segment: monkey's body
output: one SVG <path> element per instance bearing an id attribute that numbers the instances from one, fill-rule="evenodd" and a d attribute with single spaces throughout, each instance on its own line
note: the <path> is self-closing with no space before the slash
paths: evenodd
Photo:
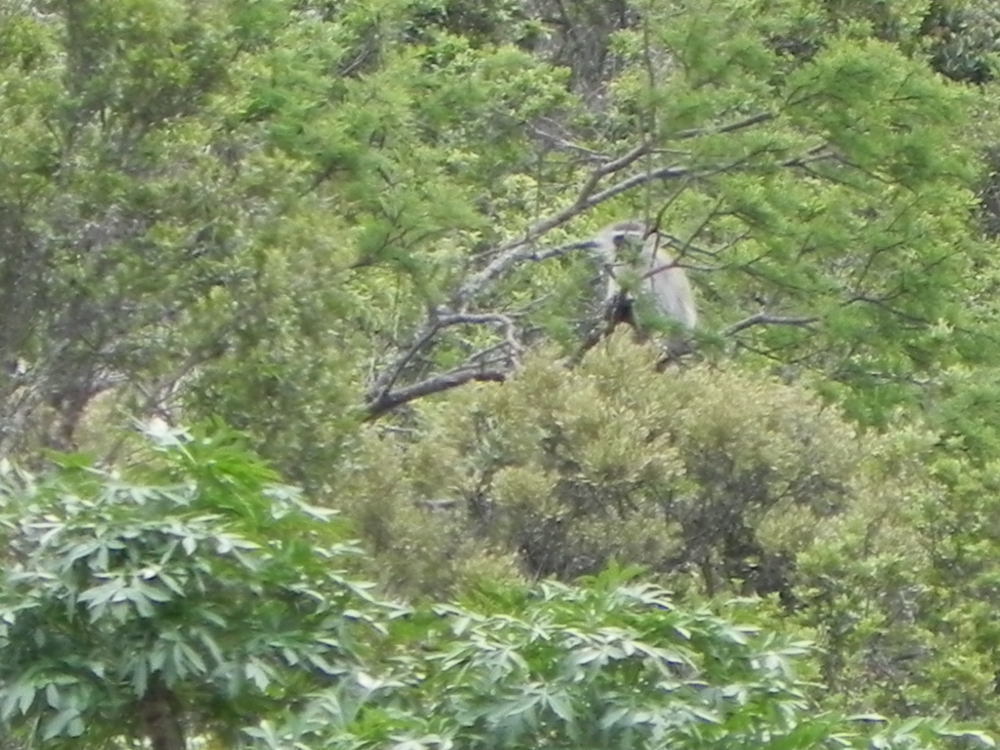
<path id="1" fill-rule="evenodd" d="M 661 315 L 678 322 L 686 329 L 693 329 L 697 323 L 697 312 L 692 288 L 685 272 L 661 247 L 662 235 L 650 233 L 642 222 L 630 221 L 609 226 L 600 233 L 591 245 L 603 263 L 608 278 L 607 295 L 605 301 L 610 323 L 626 322 L 638 329 L 635 313 L 636 303 L 648 302 Z"/>

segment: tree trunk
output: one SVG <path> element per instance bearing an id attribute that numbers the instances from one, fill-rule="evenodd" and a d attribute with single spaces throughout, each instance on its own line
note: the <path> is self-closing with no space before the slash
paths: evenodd
<path id="1" fill-rule="evenodd" d="M 186 750 L 186 743 L 176 697 L 163 682 L 161 675 L 157 673 L 152 677 L 149 687 L 139 703 L 139 716 L 144 734 L 149 740 L 153 750 Z"/>

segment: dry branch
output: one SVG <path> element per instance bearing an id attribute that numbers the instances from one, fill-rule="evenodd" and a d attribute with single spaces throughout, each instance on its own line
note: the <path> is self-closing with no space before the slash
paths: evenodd
<path id="1" fill-rule="evenodd" d="M 819 321 L 819 317 L 793 317 L 777 316 L 764 313 L 757 313 L 727 327 L 723 332 L 724 335 L 730 336 L 748 328 L 758 325 L 783 325 L 803 327 L 808 327 Z"/>

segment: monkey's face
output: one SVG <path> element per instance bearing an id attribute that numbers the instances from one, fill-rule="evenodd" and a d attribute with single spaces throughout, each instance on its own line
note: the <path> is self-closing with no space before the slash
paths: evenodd
<path id="1" fill-rule="evenodd" d="M 614 248 L 614 256 L 618 263 L 630 265 L 638 263 L 645 238 L 644 232 L 640 232 L 629 230 L 617 231 L 611 235 L 611 243 Z"/>

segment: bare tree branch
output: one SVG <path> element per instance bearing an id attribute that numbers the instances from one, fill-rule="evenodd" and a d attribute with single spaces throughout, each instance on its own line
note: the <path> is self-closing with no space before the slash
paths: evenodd
<path id="1" fill-rule="evenodd" d="M 456 296 L 456 308 L 462 308 L 475 296 L 494 279 L 525 257 L 524 252 L 537 238 L 568 221 L 589 208 L 613 196 L 611 195 L 595 202 L 592 198 L 592 194 L 600 180 L 629 166 L 648 152 L 652 145 L 648 142 L 643 142 L 621 156 L 606 162 L 592 171 L 579 191 L 577 197 L 573 203 L 549 217 L 533 224 L 520 239 L 511 241 L 497 248 L 497 257 L 480 272 L 469 277 L 459 289 Z"/>
<path id="2" fill-rule="evenodd" d="M 784 325 L 804 327 L 807 328 L 820 320 L 818 317 L 792 317 L 776 316 L 761 312 L 750 316 L 730 326 L 723 331 L 723 335 L 730 336 L 756 325 Z"/>
<path id="3" fill-rule="evenodd" d="M 406 387 L 393 394 L 392 390 L 401 375 L 422 349 L 434 340 L 437 334 L 445 328 L 461 325 L 498 325 L 502 330 L 505 338 L 502 344 L 471 356 L 482 358 L 488 352 L 501 348 L 507 349 L 506 359 L 516 362 L 523 349 L 516 337 L 516 325 L 513 316 L 497 313 L 445 313 L 440 310 L 435 310 L 411 345 L 392 364 L 388 366 L 376 380 L 369 392 L 367 409 L 371 411 L 371 405 L 391 402 L 415 386 Z M 462 367 L 438 377 L 448 378 L 473 369 L 467 362 Z M 419 393 L 396 403 L 396 405 L 425 394 Z M 477 378 L 473 375 L 467 379 L 496 379 L 495 377 L 487 378 Z M 426 384 L 438 378 L 434 377 L 421 382 Z M 429 392 L 437 392 L 432 388 Z"/>
<path id="4" fill-rule="evenodd" d="M 508 374 L 507 370 L 497 370 L 458 368 L 451 371 L 433 376 L 408 386 L 385 392 L 365 404 L 366 421 L 373 420 L 399 406 L 424 396 L 444 391 L 474 381 L 504 382 Z"/>
<path id="5" fill-rule="evenodd" d="M 749 127 L 760 123 L 769 121 L 775 118 L 776 114 L 769 112 L 762 112 L 739 121 L 726 125 L 716 127 L 698 128 L 694 128 L 677 132 L 670 138 L 675 139 L 688 139 L 698 137 L 705 135 L 729 133 Z"/>
<path id="6" fill-rule="evenodd" d="M 573 203 L 531 226 L 522 238 L 510 242 L 497 248 L 495 258 L 480 272 L 471 276 L 460 288 L 456 296 L 456 307 L 460 308 L 475 296 L 492 281 L 520 261 L 531 258 L 533 253 L 526 250 L 534 240 L 582 213 L 627 191 L 648 183 L 660 180 L 671 180 L 708 174 L 719 174 L 736 169 L 754 157 L 764 153 L 768 149 L 761 149 L 729 164 L 703 168 L 699 170 L 674 165 L 660 167 L 635 174 L 600 191 L 594 192 L 601 179 L 630 165 L 650 151 L 650 143 L 644 142 L 620 157 L 610 161 L 593 171 L 584 184 Z M 808 156 L 817 152 L 818 147 L 808 150 L 805 155 L 784 161 L 780 166 L 790 167 L 799 166 L 807 160 L 817 160 L 828 156 Z"/>
<path id="7" fill-rule="evenodd" d="M 603 162 L 609 158 L 607 154 L 595 151 L 584 146 L 575 143 L 567 139 L 553 133 L 547 132 L 536 126 L 532 126 L 532 132 L 539 137 L 564 150 L 574 152 L 579 154 L 591 161 Z"/>
<path id="8" fill-rule="evenodd" d="M 693 170 L 677 166 L 664 167 L 635 175 L 596 193 L 592 193 L 599 178 L 609 173 L 606 165 L 593 173 L 574 203 L 530 227 L 523 238 L 498 248 L 499 255 L 480 272 L 471 276 L 460 288 L 456 298 L 465 304 L 497 277 L 521 260 L 532 259 L 534 252 L 526 250 L 535 239 L 580 214 L 635 187 L 657 180 L 682 178 L 695 174 Z M 624 156 L 614 163 L 625 162 L 624 166 L 638 159 L 643 153 L 633 149 L 626 163 Z M 567 247 L 581 247 L 582 244 Z"/>

